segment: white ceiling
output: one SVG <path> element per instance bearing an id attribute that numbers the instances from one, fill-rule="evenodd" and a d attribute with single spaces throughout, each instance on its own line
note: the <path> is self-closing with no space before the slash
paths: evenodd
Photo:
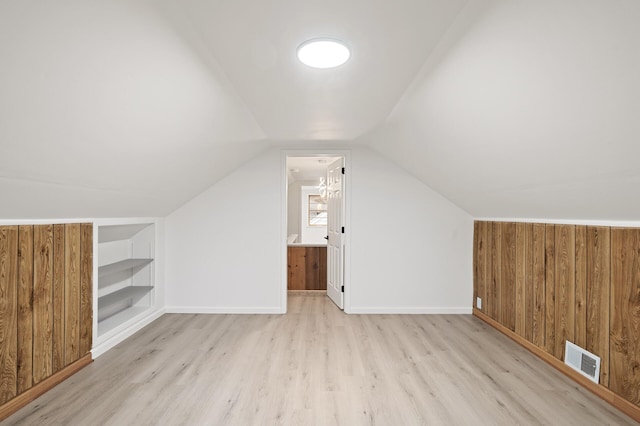
<path id="1" fill-rule="evenodd" d="M 249 0 L 220 1 L 202 0 L 176 0 L 188 21 L 202 39 L 209 53 L 213 56 L 270 140 L 352 140 L 367 132 L 386 118 L 420 69 L 429 54 L 466 0 L 353 0 L 349 1 L 333 0 L 316 1 L 282 0 L 269 1 Z M 329 36 L 343 40 L 351 47 L 352 55 L 347 65 L 331 70 L 316 70 L 301 64 L 296 57 L 296 49 L 303 41 L 320 36 Z"/>
<path id="2" fill-rule="evenodd" d="M 282 143 L 309 147 L 309 141 L 331 141 L 335 145 L 353 143 L 369 145 L 475 216 L 586 219 L 637 219 L 640 215 L 640 197 L 635 196 L 640 179 L 640 101 L 640 4 L 635 0 L 545 0 L 541 1 L 479 0 L 324 1 L 194 0 L 0 1 L 0 218 L 127 216 L 165 216 L 257 154 Z M 294 51 L 300 43 L 314 36 L 333 36 L 344 40 L 354 49 L 351 61 L 336 70 L 313 70 L 297 62 Z"/>

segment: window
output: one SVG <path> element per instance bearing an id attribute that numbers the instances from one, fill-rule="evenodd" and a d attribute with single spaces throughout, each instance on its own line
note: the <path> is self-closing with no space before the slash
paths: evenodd
<path id="1" fill-rule="evenodd" d="M 308 226 L 327 226 L 327 205 L 326 201 L 322 199 L 321 195 L 309 195 L 308 200 Z"/>

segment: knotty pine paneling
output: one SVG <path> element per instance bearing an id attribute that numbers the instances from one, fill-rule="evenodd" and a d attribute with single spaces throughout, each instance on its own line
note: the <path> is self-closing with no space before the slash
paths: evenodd
<path id="1" fill-rule="evenodd" d="M 515 331 L 516 312 L 515 314 L 516 296 L 516 223 L 504 223 L 502 226 L 501 235 L 502 239 L 500 247 L 500 260 L 501 264 L 500 287 L 500 315 L 502 324 L 512 331 Z"/>
<path id="2" fill-rule="evenodd" d="M 3 297 L 0 297 L 0 404 L 3 404 L 17 395 L 17 318 L 18 290 L 17 286 L 18 256 L 18 226 L 2 226 L 0 230 L 0 293 Z"/>
<path id="3" fill-rule="evenodd" d="M 92 310 L 93 232 L 92 224 L 67 224 L 63 225 L 38 225 L 0 226 L 0 323 L 0 405 L 3 405 L 90 352 L 92 339 Z"/>
<path id="4" fill-rule="evenodd" d="M 85 249 L 88 247 L 93 247 L 93 228 L 92 224 L 81 224 L 81 245 L 82 249 L 80 255 L 80 333 L 79 352 L 81 357 L 91 350 L 92 342 L 92 331 L 93 321 L 92 317 L 93 297 L 92 293 L 93 281 L 93 251 Z"/>
<path id="5" fill-rule="evenodd" d="M 554 314 L 555 326 L 555 335 L 554 356 L 560 360 L 564 360 L 564 349 L 566 339 L 575 343 L 575 238 L 575 226 L 571 225 L 555 225 L 555 310 Z"/>
<path id="6" fill-rule="evenodd" d="M 533 246 L 532 250 L 533 276 L 533 301 L 532 338 L 531 342 L 540 348 L 544 348 L 546 323 L 546 276 L 545 253 L 546 227 L 542 224 L 533 224 Z"/>
<path id="7" fill-rule="evenodd" d="M 527 321 L 527 302 L 525 282 L 526 280 L 526 263 L 525 254 L 527 242 L 526 241 L 526 224 L 522 223 L 516 224 L 516 249 L 515 272 L 515 326 L 514 331 L 519 335 L 524 337 Z"/>
<path id="8" fill-rule="evenodd" d="M 609 359 L 610 351 L 609 344 L 610 322 L 611 261 L 611 229 L 606 227 L 588 227 L 587 232 L 587 268 L 586 303 L 587 307 L 586 318 L 586 349 L 601 357 L 601 383 L 606 386 L 609 382 Z"/>
<path id="9" fill-rule="evenodd" d="M 53 230 L 53 286 L 52 290 L 53 298 L 53 327 L 52 350 L 52 365 L 53 373 L 60 371 L 65 365 L 64 351 L 65 343 L 65 278 L 65 225 L 54 225 Z"/>
<path id="10" fill-rule="evenodd" d="M 551 354 L 555 356 L 555 332 L 556 328 L 555 323 L 555 237 L 555 225 L 546 223 L 545 228 L 545 317 L 544 349 Z"/>
<path id="11" fill-rule="evenodd" d="M 502 274 L 501 267 L 501 253 L 502 231 L 502 223 L 493 223 L 490 230 L 491 234 L 490 241 L 491 247 L 491 251 L 490 255 L 491 259 L 491 271 L 488 291 L 487 292 L 487 312 L 490 317 L 498 321 L 501 321 L 501 313 L 500 309 L 501 305 L 501 278 Z"/>
<path id="12" fill-rule="evenodd" d="M 34 263 L 33 337 L 33 381 L 35 385 L 52 374 L 53 344 L 53 225 L 36 225 L 34 229 Z"/>
<path id="13" fill-rule="evenodd" d="M 528 223 L 477 222 L 474 227 L 474 295 L 482 299 L 485 314 L 559 360 L 563 359 L 566 339 L 601 357 L 600 383 L 632 403 L 640 406 L 640 300 L 640 229 Z"/>
<path id="14" fill-rule="evenodd" d="M 612 263 L 610 313 L 610 389 L 619 394 L 636 405 L 640 405 L 640 254 L 640 229 L 611 229 Z"/>
<path id="15" fill-rule="evenodd" d="M 18 298 L 17 339 L 17 393 L 19 394 L 30 388 L 33 383 L 33 226 L 20 226 L 18 233 Z"/>
<path id="16" fill-rule="evenodd" d="M 478 295 L 478 289 L 481 284 L 478 275 L 478 248 L 480 236 L 479 228 L 480 222 L 474 222 L 473 245 L 473 282 L 477 284 L 473 286 L 473 306 L 477 308 L 476 302 Z"/>
<path id="17" fill-rule="evenodd" d="M 64 346 L 65 354 L 64 358 L 65 362 L 64 365 L 68 365 L 80 358 L 79 348 L 80 336 L 80 259 L 80 224 L 70 224 L 65 226 L 65 289 L 64 293 L 65 307 L 65 335 Z"/>
<path id="18" fill-rule="evenodd" d="M 581 347 L 586 348 L 587 342 L 587 250 L 587 226 L 576 226 L 575 235 L 575 305 L 575 328 L 574 343 Z"/>
<path id="19" fill-rule="evenodd" d="M 529 341 L 532 341 L 534 328 L 533 326 L 534 320 L 533 316 L 534 308 L 534 286 L 533 282 L 534 278 L 533 249 L 533 224 L 525 224 L 525 232 L 524 236 L 525 240 L 524 245 L 524 267 L 525 279 L 524 283 L 525 287 L 524 291 L 525 295 L 525 307 L 526 311 L 525 318 L 525 333 L 524 337 Z"/>
<path id="20" fill-rule="evenodd" d="M 476 254 L 474 262 L 475 267 L 476 281 L 477 285 L 473 287 L 475 296 L 473 302 L 476 307 L 477 299 L 479 296 L 482 301 L 486 301 L 487 273 L 487 257 L 488 251 L 487 238 L 488 222 L 478 222 L 477 233 L 475 237 L 476 247 Z M 486 306 L 483 306 L 483 312 Z"/>

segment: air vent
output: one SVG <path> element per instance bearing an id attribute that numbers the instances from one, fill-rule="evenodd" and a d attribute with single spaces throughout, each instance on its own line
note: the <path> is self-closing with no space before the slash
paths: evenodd
<path id="1" fill-rule="evenodd" d="M 591 380 L 595 383 L 599 383 L 600 369 L 600 357 L 587 351 L 584 349 L 566 340 L 565 353 L 565 363 L 575 370 Z"/>

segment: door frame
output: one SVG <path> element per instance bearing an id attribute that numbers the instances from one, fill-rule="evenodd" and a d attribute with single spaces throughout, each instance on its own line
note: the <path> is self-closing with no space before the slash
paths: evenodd
<path id="1" fill-rule="evenodd" d="M 285 149 L 281 151 L 281 212 L 280 235 L 281 281 L 280 291 L 281 307 L 281 313 L 287 313 L 287 297 L 288 293 L 287 286 L 288 277 L 287 258 L 287 224 L 288 204 L 287 157 L 343 157 L 346 171 L 345 175 L 344 218 L 345 236 L 343 274 L 344 272 L 344 313 L 351 313 L 351 282 L 350 278 L 351 240 L 351 225 L 350 221 L 351 203 L 351 150 L 335 149 Z"/>

